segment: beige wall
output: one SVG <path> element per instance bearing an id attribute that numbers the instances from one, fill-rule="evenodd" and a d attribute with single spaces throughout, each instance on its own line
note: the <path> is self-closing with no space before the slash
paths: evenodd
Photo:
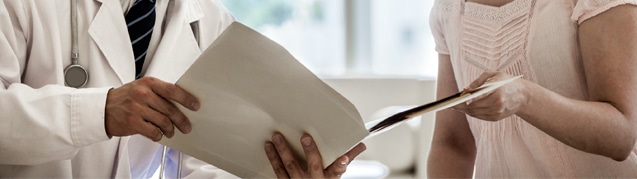
<path id="1" fill-rule="evenodd" d="M 322 79 L 329 85 L 349 100 L 355 105 L 365 122 L 384 118 L 395 113 L 403 110 L 410 106 L 419 105 L 435 100 L 435 80 L 431 79 L 399 78 L 328 78 L 330 79 Z M 380 162 L 387 166 L 391 173 L 389 177 L 395 176 L 402 177 L 409 176 L 419 178 L 426 178 L 426 162 L 433 133 L 434 114 L 429 113 L 417 118 L 412 119 L 381 134 L 365 140 L 368 149 L 359 158 L 359 160 L 375 160 Z M 408 173 L 410 168 L 415 168 L 416 173 Z"/>

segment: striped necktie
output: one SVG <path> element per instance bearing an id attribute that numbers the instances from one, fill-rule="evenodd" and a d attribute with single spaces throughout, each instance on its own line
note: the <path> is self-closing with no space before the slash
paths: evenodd
<path id="1" fill-rule="evenodd" d="M 142 69 L 147 52 L 149 44 L 152 34 L 155 21 L 155 0 L 137 0 L 130 9 L 125 18 L 127 24 L 129 35 L 131 41 L 135 59 L 136 71 L 135 75 L 135 79 L 138 79 L 141 75 Z"/>

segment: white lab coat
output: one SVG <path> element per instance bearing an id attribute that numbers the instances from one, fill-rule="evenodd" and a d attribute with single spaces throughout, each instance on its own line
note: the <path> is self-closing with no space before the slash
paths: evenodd
<path id="1" fill-rule="evenodd" d="M 133 81 L 135 71 L 132 52 L 120 0 L 78 0 L 78 13 L 80 58 L 79 63 L 89 71 L 89 80 L 86 88 L 76 89 L 64 86 L 64 68 L 71 63 L 71 28 L 70 1 L 34 0 L 3 0 L 0 5 L 0 178 L 34 177 L 39 178 L 147 178 L 156 170 L 160 145 L 138 135 L 129 137 L 114 137 L 110 139 L 106 136 L 104 125 L 104 111 L 106 96 L 109 89 Z M 168 82 L 175 82 L 201 53 L 235 19 L 217 0 L 173 0 L 160 2 L 168 3 L 163 28 L 163 35 L 145 72 L 146 76 L 153 76 Z M 204 177 L 209 178 L 221 175 L 227 177 L 226 173 L 188 156 L 182 172 L 192 177 Z M 196 29 L 200 32 L 199 40 L 194 36 Z M 170 152 L 172 158 L 176 159 L 176 152 Z"/>

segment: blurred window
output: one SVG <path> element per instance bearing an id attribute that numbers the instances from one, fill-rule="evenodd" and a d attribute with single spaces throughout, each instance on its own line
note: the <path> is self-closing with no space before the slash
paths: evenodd
<path id="1" fill-rule="evenodd" d="M 430 33 L 428 18 L 433 1 L 429 0 L 221 0 L 224 4 L 235 16 L 237 20 L 253 28 L 282 45 L 307 67 L 315 73 L 322 77 L 375 76 L 384 76 L 435 77 L 437 73 L 437 54 L 434 50 L 434 43 Z"/>

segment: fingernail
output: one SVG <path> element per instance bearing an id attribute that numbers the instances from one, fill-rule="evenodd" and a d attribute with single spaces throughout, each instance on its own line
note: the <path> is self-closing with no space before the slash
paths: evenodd
<path id="1" fill-rule="evenodd" d="M 349 161 L 350 160 L 346 157 L 341 161 L 341 165 L 347 165 Z"/>
<path id="2" fill-rule="evenodd" d="M 280 135 L 277 135 L 273 136 L 273 143 L 276 145 L 280 145 L 282 142 L 281 136 Z"/>
<path id="3" fill-rule="evenodd" d="M 266 142 L 265 147 L 266 152 L 272 152 L 273 151 L 273 147 L 271 143 L 267 143 Z"/>
<path id="4" fill-rule="evenodd" d="M 192 102 L 191 105 L 191 109 L 192 109 L 196 111 L 200 108 L 199 107 L 198 103 L 194 102 Z"/>
<path id="5" fill-rule="evenodd" d="M 188 134 L 189 133 L 192 131 L 192 126 L 189 124 L 188 123 L 185 127 L 185 129 L 184 133 Z"/>
<path id="6" fill-rule="evenodd" d="M 304 146 L 307 147 L 311 146 L 312 144 L 312 139 L 311 141 L 310 137 L 304 137 L 301 141 Z"/>

